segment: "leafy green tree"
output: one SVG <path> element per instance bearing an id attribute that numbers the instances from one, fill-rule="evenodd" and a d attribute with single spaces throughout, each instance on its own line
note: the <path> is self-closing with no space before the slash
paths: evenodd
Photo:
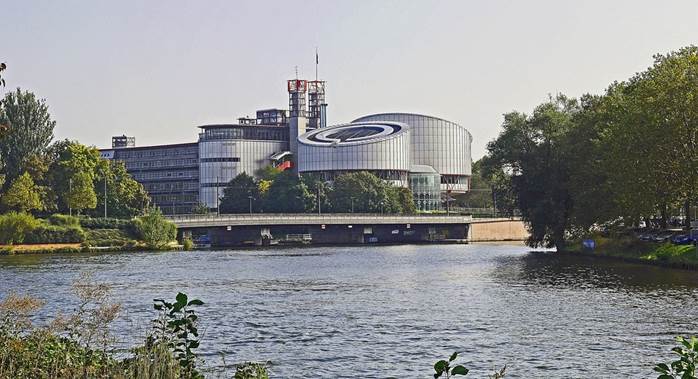
<path id="1" fill-rule="evenodd" d="M 2 198 L 2 204 L 7 208 L 24 212 L 35 210 L 41 210 L 43 206 L 41 198 L 41 190 L 34 182 L 30 175 L 25 172 L 14 181 Z"/>
<path id="2" fill-rule="evenodd" d="M 32 215 L 24 213 L 18 213 L 13 211 L 2 215 L 0 215 L 0 243 L 7 244 L 22 243 L 28 233 L 40 226 L 40 222 L 33 217 Z"/>
<path id="3" fill-rule="evenodd" d="M 283 172 L 276 176 L 265 197 L 264 204 L 264 210 L 268 212 L 283 213 L 300 213 L 310 211 L 314 208 L 314 203 L 315 198 L 303 182 L 299 179 L 297 175 L 290 172 Z"/>
<path id="4" fill-rule="evenodd" d="M 74 174 L 70 180 L 68 191 L 65 196 L 66 205 L 77 212 L 78 215 L 82 210 L 95 208 L 97 204 L 97 197 L 94 188 L 94 184 L 89 172 L 81 171 Z"/>
<path id="5" fill-rule="evenodd" d="M 176 239 L 177 230 L 175 224 L 164 218 L 160 210 L 156 208 L 148 210 L 148 211 L 145 215 L 136 218 L 134 223 L 139 239 L 145 242 L 146 246 L 150 248 L 161 248 Z"/>
<path id="6" fill-rule="evenodd" d="M 53 197 L 57 199 L 57 209 L 67 214 L 69 209 L 94 209 L 97 204 L 97 196 L 95 191 L 97 170 L 104 170 L 104 165 L 109 165 L 106 161 L 100 158 L 98 149 L 86 146 L 74 141 L 59 141 L 52 147 L 51 152 L 53 161 L 50 167 L 49 174 L 50 187 L 53 192 Z"/>
<path id="7" fill-rule="evenodd" d="M 115 161 L 101 160 L 96 169 L 96 178 L 94 182 L 94 188 L 97 198 L 97 207 L 89 213 L 95 217 L 101 217 L 104 213 L 104 207 L 105 197 L 104 192 L 106 179 L 106 193 L 107 213 L 108 217 L 123 218 L 130 218 L 142 214 L 147 206 L 149 201 L 149 197 L 143 186 L 132 178 L 125 168 L 123 162 Z"/>
<path id="8" fill-rule="evenodd" d="M 377 213 L 381 212 L 388 213 L 397 213 L 403 211 L 401 202 L 396 199 L 397 192 L 393 191 L 389 185 L 376 176 L 368 172 L 363 171 L 361 172 L 349 173 L 340 175 L 334 180 L 333 189 L 330 195 L 330 202 L 335 212 L 350 212 L 353 207 L 354 212 L 358 212 Z"/>
<path id="9" fill-rule="evenodd" d="M 24 166 L 26 158 L 35 154 L 41 155 L 45 153 L 53 137 L 53 132 L 56 123 L 51 118 L 45 100 L 38 100 L 32 92 L 23 91 L 18 88 L 15 92 L 8 92 L 0 103 L 0 124 L 9 125 L 9 131 L 0 141 L 0 158 L 2 162 L 2 170 L 6 177 L 6 185 L 27 170 Z"/>
<path id="10" fill-rule="evenodd" d="M 562 95 L 557 97 L 537 107 L 531 116 L 516 112 L 506 114 L 502 131 L 496 140 L 488 144 L 488 171 L 506 173 L 510 180 L 510 185 L 523 219 L 528 223 L 531 235 L 527 242 L 531 246 L 554 246 L 561 250 L 564 249 L 566 233 L 570 225 L 570 214 L 572 207 L 572 200 L 569 189 L 569 178 L 568 151 L 564 143 L 566 134 L 574 125 L 573 118 L 578 109 L 577 102 Z"/>
<path id="11" fill-rule="evenodd" d="M 219 207 L 221 213 L 248 213 L 250 210 L 250 197 L 252 197 L 252 212 L 258 211 L 261 203 L 261 198 L 258 184 L 253 177 L 243 172 L 231 180 L 223 192 L 223 196 L 220 201 Z"/>

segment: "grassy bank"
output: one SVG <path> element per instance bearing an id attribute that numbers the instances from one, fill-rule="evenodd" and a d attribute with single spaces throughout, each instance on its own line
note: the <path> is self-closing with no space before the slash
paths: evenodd
<path id="1" fill-rule="evenodd" d="M 674 245 L 670 243 L 657 243 L 642 241 L 633 236 L 624 236 L 613 238 L 596 236 L 592 239 L 596 242 L 596 247 L 592 250 L 583 248 L 581 241 L 576 241 L 570 244 L 564 252 L 584 255 L 616 258 L 640 263 L 698 270 L 698 253 L 695 245 Z"/>

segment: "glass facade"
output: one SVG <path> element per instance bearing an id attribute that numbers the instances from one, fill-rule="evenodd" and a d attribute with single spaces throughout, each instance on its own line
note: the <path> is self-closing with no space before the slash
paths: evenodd
<path id="1" fill-rule="evenodd" d="M 199 151 L 199 197 L 202 203 L 211 209 L 216 209 L 224 189 L 229 181 L 242 172 L 254 176 L 257 171 L 271 164 L 271 157 L 275 154 L 289 150 L 288 133 L 288 127 L 282 126 L 262 126 L 212 125 L 201 127 L 202 131 L 198 145 Z"/>
<path id="2" fill-rule="evenodd" d="M 412 173 L 409 174 L 409 187 L 412 192 L 415 205 L 418 211 L 435 211 L 441 209 L 441 200 L 440 175 L 435 172 L 428 172 Z"/>

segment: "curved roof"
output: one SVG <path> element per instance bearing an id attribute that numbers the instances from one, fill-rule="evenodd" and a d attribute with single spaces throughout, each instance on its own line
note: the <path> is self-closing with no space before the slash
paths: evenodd
<path id="1" fill-rule="evenodd" d="M 302 144 L 320 146 L 332 146 L 353 145 L 374 143 L 394 138 L 408 132 L 408 125 L 398 122 L 372 121 L 374 122 L 360 122 L 338 125 L 312 130 L 298 137 L 298 139 Z"/>

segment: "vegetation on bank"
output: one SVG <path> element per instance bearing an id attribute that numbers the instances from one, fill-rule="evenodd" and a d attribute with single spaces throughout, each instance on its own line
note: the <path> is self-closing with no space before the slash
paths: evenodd
<path id="1" fill-rule="evenodd" d="M 661 227 L 665 226 L 670 216 L 683 209 L 685 226 L 688 226 L 698 198 L 698 76 L 698 47 L 691 46 L 666 54 L 656 55 L 652 66 L 625 81 L 612 83 L 603 95 L 584 95 L 577 100 L 559 94 L 535 108 L 531 114 L 512 112 L 504 115 L 503 130 L 497 139 L 488 144 L 488 155 L 482 159 L 482 173 L 495 188 L 499 205 L 518 209 L 530 228 L 531 236 L 528 242 L 531 246 L 549 246 L 564 250 L 567 241 L 586 236 L 592 228 L 610 223 L 621 223 L 627 228 L 658 218 Z"/>
<path id="2" fill-rule="evenodd" d="M 200 368 L 202 362 L 196 352 L 200 345 L 198 308 L 204 304 L 201 300 L 188 298 L 187 294 L 179 293 L 172 302 L 161 299 L 154 300 L 155 317 L 152 321 L 150 329 L 145 331 L 143 340 L 124 353 L 117 354 L 115 345 L 116 340 L 108 328 L 118 316 L 121 306 L 113 302 L 108 285 L 94 283 L 88 275 L 82 275 L 74 284 L 74 291 L 79 300 L 77 308 L 67 315 L 58 315 L 52 320 L 41 326 L 32 325 L 33 317 L 42 305 L 41 301 L 27 296 L 7 295 L 0 303 L 0 378 L 154 378 L 191 379 L 204 377 L 205 371 Z M 248 363 L 234 366 L 236 379 L 261 379 L 268 378 L 266 367 L 259 363 Z"/>
<path id="3" fill-rule="evenodd" d="M 12 212 L 0 216 L 0 244 L 5 245 L 0 251 L 6 253 L 10 253 L 26 251 L 34 253 L 49 252 L 73 252 L 95 248 L 109 248 L 127 250 L 142 249 L 155 250 L 169 247 L 176 237 L 176 228 L 173 223 L 165 219 L 157 209 L 151 209 L 141 216 L 127 220 L 119 219 L 77 217 L 56 214 L 44 219 L 33 218 L 32 214 Z M 31 245 L 41 245 L 42 248 L 26 248 Z M 18 243 L 23 247 L 17 248 Z"/>
<path id="4" fill-rule="evenodd" d="M 689 268 L 698 269 L 698 248 L 693 245 L 676 245 L 669 243 L 655 243 L 638 240 L 635 236 L 630 235 L 606 237 L 594 235 L 595 248 L 592 250 L 583 248 L 581 240 L 577 240 L 570 243 L 566 246 L 565 252 L 574 253 L 583 253 L 598 256 L 602 256 L 618 258 L 644 263 L 651 263 L 676 267 Z"/>

